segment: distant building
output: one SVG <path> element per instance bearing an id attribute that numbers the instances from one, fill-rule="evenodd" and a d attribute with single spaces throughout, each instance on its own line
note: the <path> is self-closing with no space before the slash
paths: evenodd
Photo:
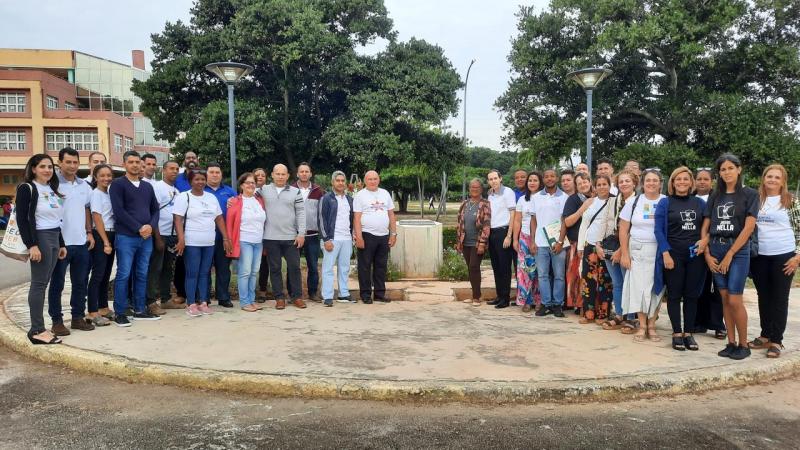
<path id="1" fill-rule="evenodd" d="M 144 52 L 134 49 L 130 66 L 71 50 L 0 49 L 0 195 L 13 195 L 16 186 L 21 180 L 25 163 L 32 154 L 46 152 L 55 158 L 61 148 L 69 146 L 79 151 L 82 165 L 88 164 L 88 155 L 94 151 L 102 151 L 115 169 L 122 170 L 122 155 L 126 150 L 154 153 L 161 164 L 168 158 L 170 147 L 168 142 L 155 139 L 151 122 L 139 112 L 140 100 L 131 92 L 132 80 L 146 80 L 151 74 L 144 70 Z"/>

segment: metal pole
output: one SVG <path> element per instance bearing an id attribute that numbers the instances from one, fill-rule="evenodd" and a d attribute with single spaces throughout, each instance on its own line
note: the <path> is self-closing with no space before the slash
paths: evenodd
<path id="1" fill-rule="evenodd" d="M 229 138 L 231 173 L 231 184 L 235 190 L 237 187 L 237 176 L 236 159 L 235 136 L 234 105 L 234 88 L 233 84 L 227 84 L 228 96 L 229 131 Z"/>
<path id="2" fill-rule="evenodd" d="M 591 173 L 592 169 L 592 92 L 591 88 L 586 90 L 587 102 L 587 117 L 586 140 L 586 144 L 587 164 Z"/>
<path id="3" fill-rule="evenodd" d="M 464 94 L 463 119 L 463 145 L 466 151 L 467 146 L 466 129 L 467 117 L 466 119 L 467 105 L 467 90 L 470 72 L 475 60 L 473 59 L 470 63 L 465 77 Z M 462 183 L 462 200 L 466 200 L 466 165 L 463 170 Z"/>

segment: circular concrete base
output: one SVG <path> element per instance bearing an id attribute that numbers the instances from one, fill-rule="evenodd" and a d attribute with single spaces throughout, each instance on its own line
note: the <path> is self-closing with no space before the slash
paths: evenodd
<path id="1" fill-rule="evenodd" d="M 678 352 L 670 349 L 667 314 L 658 322 L 662 342 L 634 343 L 631 337 L 592 325 L 578 325 L 577 316 L 534 318 L 515 307 L 499 310 L 484 305 L 475 307 L 451 300 L 454 283 L 418 282 L 393 287 L 407 289 L 408 301 L 369 305 L 336 303 L 332 309 L 311 303 L 307 309 L 275 310 L 268 301 L 266 310 L 256 313 L 215 307 L 216 314 L 192 319 L 179 310 L 172 310 L 159 322 L 135 322 L 131 328 L 105 327 L 89 332 L 76 331 L 57 346 L 32 346 L 24 335 L 28 327 L 27 284 L 0 292 L 0 342 L 21 353 L 43 361 L 130 381 L 281 396 L 386 400 L 497 402 L 573 402 L 623 399 L 709 390 L 793 376 L 800 370 L 800 357 L 794 337 L 800 335 L 798 299 L 791 301 L 786 350 L 779 360 L 767 360 L 761 350 L 743 362 L 720 358 L 715 354 L 725 343 L 710 336 L 697 336 L 700 352 Z M 749 301 L 751 333 L 758 333 L 756 307 Z"/>

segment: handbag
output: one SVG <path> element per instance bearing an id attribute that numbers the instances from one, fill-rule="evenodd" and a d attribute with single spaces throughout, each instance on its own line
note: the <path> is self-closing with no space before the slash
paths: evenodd
<path id="1" fill-rule="evenodd" d="M 0 245 L 0 253 L 10 258 L 18 260 L 23 262 L 27 262 L 30 256 L 29 250 L 22 240 L 16 216 L 16 205 L 14 205 L 10 214 L 6 230 L 2 242 Z M 34 192 L 31 186 L 31 194 Z"/>
<path id="2" fill-rule="evenodd" d="M 606 237 L 601 241 L 601 245 L 603 249 L 605 259 L 610 260 L 615 252 L 620 249 L 620 244 L 618 232 L 618 226 L 619 216 L 614 230 L 614 233 Z M 632 206 L 632 211 L 635 211 L 639 198 L 639 195 L 636 195 L 634 202 Z M 615 208 L 617 203 L 615 199 Z"/>

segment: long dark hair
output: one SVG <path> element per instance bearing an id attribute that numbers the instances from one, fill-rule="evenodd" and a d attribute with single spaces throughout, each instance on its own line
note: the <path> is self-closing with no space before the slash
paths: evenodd
<path id="1" fill-rule="evenodd" d="M 536 176 L 539 183 L 539 190 L 543 189 L 543 178 L 541 173 L 537 171 L 531 171 L 526 178 L 525 189 L 525 200 L 530 202 L 530 196 L 535 192 L 531 192 L 528 187 L 528 182 L 531 176 Z"/>
<path id="2" fill-rule="evenodd" d="M 107 168 L 111 170 L 112 176 L 113 179 L 113 169 L 110 165 L 106 164 L 97 164 L 92 170 L 92 174 L 91 172 L 92 178 L 91 187 L 94 188 L 92 189 L 97 188 L 97 176 L 98 172 L 102 169 Z"/>
<path id="3" fill-rule="evenodd" d="M 727 183 L 722 178 L 720 174 L 720 168 L 723 163 L 730 162 L 739 168 L 743 167 L 741 161 L 737 156 L 729 153 L 725 153 L 718 157 L 714 164 L 714 168 L 716 176 L 716 187 L 712 190 L 709 201 L 712 205 L 716 205 L 716 202 L 721 195 L 727 193 Z M 740 197 L 740 193 L 743 187 L 742 184 L 742 174 L 741 171 L 735 183 L 733 195 L 737 204 Z"/>
<path id="4" fill-rule="evenodd" d="M 50 161 L 51 165 L 53 165 L 53 173 L 48 183 L 50 187 L 57 196 L 62 197 L 64 196 L 58 191 L 59 184 L 59 180 L 55 170 L 55 165 L 52 157 L 46 154 L 36 154 L 29 159 L 24 170 L 24 179 L 26 183 L 32 183 L 35 179 L 34 168 L 44 160 L 46 159 Z"/>

